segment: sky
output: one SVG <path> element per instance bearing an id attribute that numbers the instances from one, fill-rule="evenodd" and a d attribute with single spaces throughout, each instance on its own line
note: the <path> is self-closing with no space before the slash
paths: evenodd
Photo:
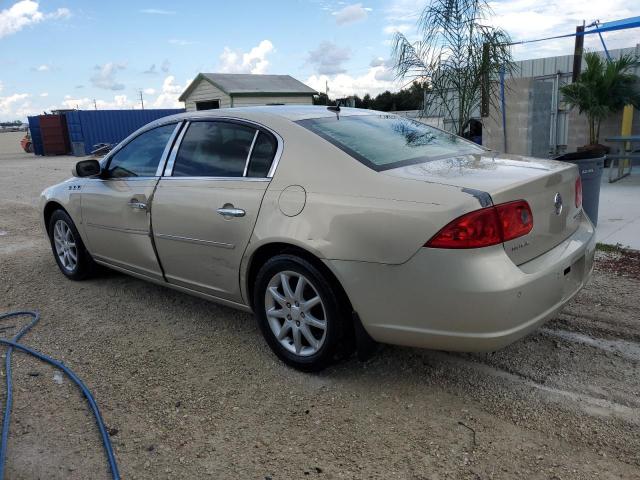
<path id="1" fill-rule="evenodd" d="M 13 120 L 59 108 L 140 108 L 140 91 L 146 108 L 183 108 L 177 98 L 199 72 L 209 72 L 289 74 L 321 92 L 328 83 L 330 97 L 398 90 L 407 82 L 395 78 L 390 59 L 394 32 L 402 32 L 412 41 L 417 40 L 416 21 L 428 0 L 364 0 L 360 2 L 324 0 L 245 0 L 241 2 L 222 0 L 170 2 L 142 0 L 79 1 L 71 0 L 32 1 L 0 0 L 0 120 Z M 573 32 L 582 21 L 607 21 L 640 15 L 640 2 L 627 0 L 491 0 L 490 5 L 493 12 L 487 21 L 506 30 L 515 41 Z M 574 40 L 569 38 L 514 47 L 513 54 L 516 59 L 572 54 Z M 630 47 L 640 43 L 640 29 L 603 34 L 608 48 Z M 585 47 L 592 50 L 602 49 L 597 34 L 585 37 Z"/>

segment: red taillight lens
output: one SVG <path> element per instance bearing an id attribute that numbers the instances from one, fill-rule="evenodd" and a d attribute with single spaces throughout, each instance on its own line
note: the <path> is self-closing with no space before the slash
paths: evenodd
<path id="1" fill-rule="evenodd" d="M 580 176 L 576 179 L 575 186 L 575 207 L 580 208 L 582 204 L 582 181 Z"/>
<path id="2" fill-rule="evenodd" d="M 495 206 L 501 222 L 503 237 L 502 242 L 511 240 L 527 234 L 533 229 L 533 219 L 531 209 L 526 201 L 521 200 L 502 204 Z"/>
<path id="3" fill-rule="evenodd" d="M 525 235 L 530 232 L 533 227 L 533 219 L 530 207 L 526 201 L 520 200 L 482 209 L 461 216 L 447 225 L 430 240 L 426 243 L 424 247 L 455 249 L 479 248 L 498 244 Z"/>

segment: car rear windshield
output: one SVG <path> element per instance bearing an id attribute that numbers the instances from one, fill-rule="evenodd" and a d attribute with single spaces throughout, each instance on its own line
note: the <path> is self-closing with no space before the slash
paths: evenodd
<path id="1" fill-rule="evenodd" d="M 464 139 L 414 120 L 390 114 L 376 114 L 374 115 L 359 115 L 299 120 L 297 123 L 317 134 L 369 167 L 377 171 L 448 157 L 483 152 L 482 148 Z"/>

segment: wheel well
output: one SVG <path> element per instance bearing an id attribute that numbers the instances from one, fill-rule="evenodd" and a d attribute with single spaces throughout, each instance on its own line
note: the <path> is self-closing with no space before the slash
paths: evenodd
<path id="1" fill-rule="evenodd" d="M 250 261 L 247 276 L 247 288 L 249 304 L 253 309 L 253 290 L 256 276 L 261 267 L 271 258 L 280 254 L 291 254 L 299 256 L 312 264 L 325 275 L 332 285 L 336 287 L 341 302 L 348 311 L 352 312 L 353 308 L 345 291 L 340 282 L 330 269 L 317 257 L 313 254 L 297 246 L 284 243 L 272 243 L 261 246 L 253 255 Z"/>
<path id="2" fill-rule="evenodd" d="M 61 210 L 67 213 L 63 206 L 58 203 L 54 201 L 50 201 L 45 205 L 43 214 L 44 218 L 45 228 L 48 234 L 49 232 L 49 222 L 52 215 L 56 210 Z"/>

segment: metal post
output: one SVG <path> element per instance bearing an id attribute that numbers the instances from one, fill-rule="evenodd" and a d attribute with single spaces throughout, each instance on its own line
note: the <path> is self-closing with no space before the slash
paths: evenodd
<path id="1" fill-rule="evenodd" d="M 572 82 L 576 82 L 581 72 L 582 56 L 583 54 L 584 36 L 585 27 L 584 24 L 581 26 L 577 26 L 576 31 L 574 53 L 574 57 L 572 77 Z"/>
<path id="2" fill-rule="evenodd" d="M 503 152 L 507 154 L 507 142 L 506 119 L 505 96 L 505 69 L 503 65 L 500 69 L 500 91 L 501 103 L 502 115 L 503 137 Z"/>
<path id="3" fill-rule="evenodd" d="M 489 81 L 490 81 L 488 72 L 489 70 L 489 62 L 490 46 L 488 42 L 484 42 L 483 45 L 482 59 L 481 100 L 481 117 L 489 117 L 489 105 L 490 103 L 489 98 L 490 94 L 489 89 Z"/>

